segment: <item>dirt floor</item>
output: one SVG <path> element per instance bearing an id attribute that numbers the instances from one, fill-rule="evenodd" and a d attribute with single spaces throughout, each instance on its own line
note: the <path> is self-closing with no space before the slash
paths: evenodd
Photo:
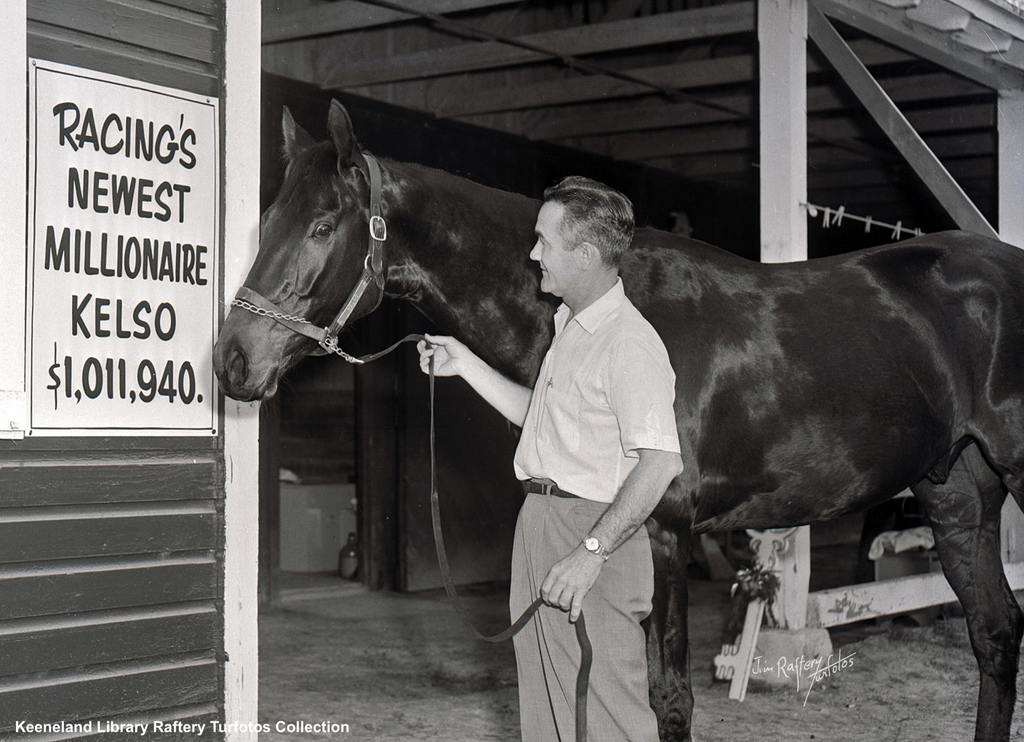
<path id="1" fill-rule="evenodd" d="M 519 739 L 514 661 L 511 645 L 494 646 L 474 640 L 442 594 L 401 595 L 352 589 L 332 597 L 294 602 L 260 615 L 260 720 L 273 728 L 280 722 L 330 722 L 348 725 L 349 733 L 275 732 L 261 735 L 261 740 L 413 740 L 478 741 Z M 719 634 L 727 609 L 728 583 L 693 582 L 690 591 L 695 706 L 693 731 L 700 742 L 827 740 L 856 742 L 946 740 L 951 742 L 972 739 L 978 675 L 962 618 L 946 618 L 926 628 L 868 626 L 833 634 L 834 647 L 856 657 L 853 666 L 816 685 L 808 698 L 795 687 L 748 695 L 743 704 L 728 699 L 728 684 L 711 682 L 712 657 L 719 651 Z M 477 591 L 467 599 L 482 624 L 496 626 L 507 617 L 503 593 Z M 1024 705 L 1019 702 L 1012 737 L 1024 739 Z M 1018 696 L 1024 699 L 1024 687 L 1018 682 Z"/>

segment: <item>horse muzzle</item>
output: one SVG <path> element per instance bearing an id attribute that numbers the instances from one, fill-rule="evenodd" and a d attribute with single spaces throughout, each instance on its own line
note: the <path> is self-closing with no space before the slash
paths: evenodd
<path id="1" fill-rule="evenodd" d="M 226 320 L 213 350 L 213 366 L 222 390 L 227 396 L 240 401 L 249 401 L 265 399 L 275 394 L 284 363 L 282 348 L 278 347 L 288 339 L 286 334 L 277 332 L 272 322 L 249 322 L 247 317 L 237 316 L 232 311 Z"/>
<path id="2" fill-rule="evenodd" d="M 277 389 L 277 374 L 273 368 L 260 373 L 253 369 L 249 354 L 239 345 L 218 340 L 214 350 L 214 369 L 220 383 L 221 388 L 227 396 L 240 401 L 262 400 L 273 396 Z"/>

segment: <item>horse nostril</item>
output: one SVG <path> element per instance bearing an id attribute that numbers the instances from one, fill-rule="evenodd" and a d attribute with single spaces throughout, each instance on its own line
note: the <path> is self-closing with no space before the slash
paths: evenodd
<path id="1" fill-rule="evenodd" d="M 240 386 L 244 383 L 247 377 L 247 360 L 245 355 L 237 347 L 230 352 L 226 366 L 228 377 L 233 384 Z"/>

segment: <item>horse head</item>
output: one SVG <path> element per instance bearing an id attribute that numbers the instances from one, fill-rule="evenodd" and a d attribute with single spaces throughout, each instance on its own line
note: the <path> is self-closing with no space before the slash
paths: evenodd
<path id="1" fill-rule="evenodd" d="M 295 121 L 286 107 L 283 114 L 284 154 L 287 165 L 282 188 L 261 218 L 259 251 L 238 296 L 249 300 L 247 309 L 236 300 L 223 325 L 214 350 L 214 368 L 226 395 L 241 400 L 262 399 L 274 395 L 280 377 L 304 356 L 317 349 L 316 341 L 266 315 L 268 311 L 306 320 L 311 328 L 325 328 L 336 318 L 347 297 L 354 302 L 344 320 L 355 319 L 374 310 L 383 293 L 383 265 L 376 266 L 380 280 L 369 282 L 359 296 L 354 291 L 365 268 L 369 269 L 370 220 L 368 160 L 359 149 L 348 114 L 340 103 L 332 101 L 328 118 L 329 140 L 317 143 Z"/>

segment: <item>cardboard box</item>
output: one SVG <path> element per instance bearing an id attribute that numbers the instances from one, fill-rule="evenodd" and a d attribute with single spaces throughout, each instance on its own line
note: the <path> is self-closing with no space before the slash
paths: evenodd
<path id="1" fill-rule="evenodd" d="M 350 532 L 357 532 L 356 518 L 352 502 L 356 495 L 355 484 L 328 484 L 306 485 L 281 482 L 280 487 L 280 570 L 294 572 L 336 572 L 338 568 L 338 555 Z"/>

